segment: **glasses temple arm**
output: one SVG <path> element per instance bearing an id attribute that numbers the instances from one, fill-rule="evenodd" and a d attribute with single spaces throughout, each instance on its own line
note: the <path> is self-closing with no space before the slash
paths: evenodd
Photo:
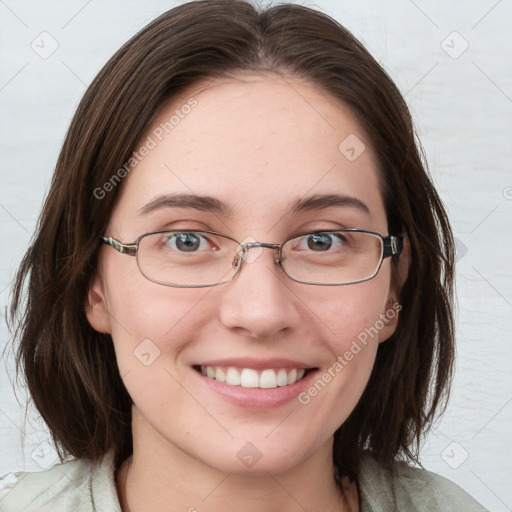
<path id="1" fill-rule="evenodd" d="M 390 256 L 398 255 L 402 252 L 403 248 L 403 236 L 398 236 L 390 235 L 383 238 L 383 258 L 392 257 Z"/>
<path id="2" fill-rule="evenodd" d="M 100 241 L 107 245 L 112 247 L 119 252 L 123 254 L 126 254 L 134 256 L 136 254 L 137 246 L 134 244 L 124 244 L 116 239 L 109 237 L 100 237 Z"/>

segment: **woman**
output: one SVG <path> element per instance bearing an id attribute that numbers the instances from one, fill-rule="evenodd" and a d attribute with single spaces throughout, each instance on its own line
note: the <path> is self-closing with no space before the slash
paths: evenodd
<path id="1" fill-rule="evenodd" d="M 18 474 L 18 482 L 0 494 L 1 510 L 227 511 L 231 510 L 310 511 L 485 510 L 449 480 L 397 461 L 417 461 L 417 445 L 437 413 L 444 408 L 452 373 L 454 347 L 452 307 L 453 243 L 449 222 L 420 157 L 407 107 L 390 78 L 352 35 L 326 15 L 292 4 L 259 11 L 246 1 L 196 1 L 174 8 L 155 20 L 121 48 L 93 81 L 77 110 L 63 146 L 34 241 L 24 259 L 15 284 L 11 315 L 19 344 L 17 356 L 37 408 L 49 426 L 63 463 L 45 472 Z M 28 285 L 27 308 L 21 291 Z"/>

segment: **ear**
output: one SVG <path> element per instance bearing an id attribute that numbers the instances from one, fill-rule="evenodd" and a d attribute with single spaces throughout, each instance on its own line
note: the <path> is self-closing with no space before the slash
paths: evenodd
<path id="1" fill-rule="evenodd" d="M 379 343 L 384 342 L 390 338 L 395 331 L 398 323 L 399 313 L 403 306 L 397 302 L 399 301 L 394 300 L 394 294 L 390 293 L 386 305 L 385 310 L 380 316 L 380 321 L 384 324 L 383 328 L 379 330 Z"/>
<path id="2" fill-rule="evenodd" d="M 395 331 L 398 323 L 399 313 L 403 307 L 398 300 L 400 290 L 407 278 L 410 262 L 410 244 L 408 238 L 404 236 L 403 250 L 399 257 L 398 262 L 392 266 L 392 273 L 389 292 L 386 304 L 385 309 L 381 315 L 381 319 L 385 324 L 384 328 L 380 330 L 379 337 L 379 343 L 383 342 L 390 338 Z"/>
<path id="3" fill-rule="evenodd" d="M 86 316 L 91 326 L 98 332 L 111 334 L 111 327 L 104 292 L 103 284 L 98 272 L 97 271 L 91 279 L 85 306 Z"/>

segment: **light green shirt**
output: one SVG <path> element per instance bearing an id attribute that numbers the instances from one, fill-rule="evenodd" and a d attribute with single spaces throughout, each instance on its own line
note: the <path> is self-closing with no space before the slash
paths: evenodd
<path id="1" fill-rule="evenodd" d="M 110 452 L 98 463 L 93 465 L 83 460 L 76 460 L 57 465 L 46 471 L 40 472 L 17 472 L 13 478 L 18 481 L 5 486 L 0 492 L 0 512 L 121 512 L 114 479 L 114 454 Z M 398 477 L 394 479 L 378 465 L 370 455 L 364 454 L 361 475 L 359 482 L 361 494 L 361 512 L 483 512 L 487 510 L 454 483 L 429 471 L 412 468 L 397 462 Z"/>

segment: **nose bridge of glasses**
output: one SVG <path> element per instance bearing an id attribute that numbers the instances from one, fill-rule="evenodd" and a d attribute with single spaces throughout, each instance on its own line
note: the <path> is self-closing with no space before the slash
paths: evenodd
<path id="1" fill-rule="evenodd" d="M 278 249 L 280 246 L 280 244 L 275 244 L 259 242 L 249 242 L 245 244 L 243 244 L 243 247 L 245 247 L 248 249 L 255 247 L 262 247 L 267 248 Z"/>
<path id="2" fill-rule="evenodd" d="M 276 244 L 260 242 L 246 242 L 248 243 L 240 244 L 238 253 L 241 255 L 241 259 L 250 263 L 256 259 L 263 252 L 261 248 L 269 248 L 274 250 L 275 263 L 279 263 L 280 255 L 281 244 Z M 261 250 L 251 258 L 248 255 L 247 257 L 249 249 L 259 248 Z"/>

